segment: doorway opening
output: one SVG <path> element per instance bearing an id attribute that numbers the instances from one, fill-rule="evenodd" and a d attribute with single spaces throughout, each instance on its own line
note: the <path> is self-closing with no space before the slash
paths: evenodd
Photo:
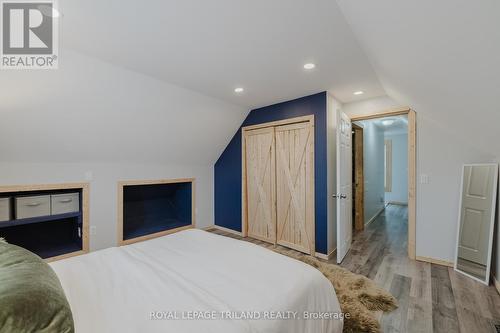
<path id="1" fill-rule="evenodd" d="M 415 148 L 410 144 L 409 114 L 383 114 L 379 116 L 366 119 L 352 118 L 352 155 L 353 203 L 352 207 L 353 229 L 353 235 L 375 230 L 384 234 L 382 238 L 391 243 L 396 241 L 404 243 L 399 250 L 406 252 L 411 257 L 410 243 L 407 248 L 403 245 L 410 242 L 409 235 L 408 213 L 411 193 L 410 171 L 409 164 L 414 163 L 411 150 Z M 413 133 L 414 120 L 410 127 Z"/>
<path id="2" fill-rule="evenodd" d="M 408 119 L 407 115 L 401 115 L 358 121 L 354 121 L 352 126 L 353 152 L 353 226 L 355 232 L 363 231 L 365 227 L 380 218 L 388 217 L 385 210 L 390 204 L 400 206 L 403 210 L 407 209 L 408 203 Z"/>
<path id="3" fill-rule="evenodd" d="M 382 238 L 392 250 L 394 244 L 399 244 L 400 253 L 406 255 L 415 261 L 416 200 L 416 114 L 409 107 L 378 113 L 349 117 L 339 109 L 337 119 L 337 193 L 333 195 L 337 203 L 337 262 L 341 263 L 352 245 L 359 253 L 359 246 L 376 243 L 379 249 Z M 343 130 L 349 127 L 349 135 Z M 341 141 L 342 135 L 346 135 L 346 139 Z M 373 223 L 382 218 L 383 222 Z M 343 179 L 349 182 L 344 185 Z M 392 234 L 398 229 L 397 235 Z M 347 122 L 348 126 L 343 125 Z"/>

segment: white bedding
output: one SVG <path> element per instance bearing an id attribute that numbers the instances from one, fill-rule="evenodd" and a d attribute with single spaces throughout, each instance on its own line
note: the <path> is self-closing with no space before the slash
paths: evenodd
<path id="1" fill-rule="evenodd" d="M 332 316 L 341 311 L 332 284 L 317 270 L 303 263 L 275 253 L 256 245 L 209 233 L 204 231 L 192 229 L 128 246 L 111 248 L 51 263 L 61 282 L 73 312 L 77 333 L 171 332 L 176 333 L 206 332 L 227 333 L 251 332 L 316 333 L 342 332 L 342 321 L 338 319 L 303 319 L 304 311 L 321 313 Z M 291 319 L 264 319 L 264 316 L 287 316 Z M 295 320 L 293 314 L 282 311 L 297 311 Z M 259 319 L 247 319 L 252 315 Z"/>

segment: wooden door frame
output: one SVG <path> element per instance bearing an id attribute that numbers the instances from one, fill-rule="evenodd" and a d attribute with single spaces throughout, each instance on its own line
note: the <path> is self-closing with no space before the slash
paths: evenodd
<path id="1" fill-rule="evenodd" d="M 407 107 L 392 109 L 365 115 L 355 115 L 351 116 L 351 121 L 358 121 L 374 119 L 402 115 L 408 115 L 408 257 L 414 261 L 416 258 L 416 151 L 417 147 L 416 136 L 416 112 Z"/>
<path id="2" fill-rule="evenodd" d="M 356 201 L 354 202 L 355 212 L 358 213 L 358 208 L 360 208 L 359 216 L 357 218 L 355 215 L 354 223 L 355 231 L 364 231 L 364 169 L 363 152 L 364 148 L 363 139 L 364 135 L 363 131 L 363 127 L 356 124 L 352 123 L 352 130 L 361 133 L 360 139 L 357 138 L 353 146 L 354 150 L 354 154 L 353 154 L 355 161 L 353 165 L 355 176 L 354 180 L 356 185 L 354 189 L 354 193 L 356 193 Z M 361 151 L 361 158 L 360 160 L 355 156 Z M 356 181 L 358 177 L 357 173 L 360 172 L 359 179 L 359 185 Z"/>
<path id="3" fill-rule="evenodd" d="M 263 123 L 242 127 L 241 134 L 242 165 L 241 181 L 242 183 L 242 192 L 241 229 L 242 237 L 248 237 L 248 216 L 247 197 L 246 193 L 247 189 L 246 180 L 246 154 L 245 133 L 252 130 L 269 127 L 274 127 L 278 126 L 304 122 L 309 122 L 312 130 L 312 138 L 314 141 L 314 115 L 308 115 L 299 117 L 291 118 L 275 121 Z M 313 165 L 312 167 L 314 171 L 314 145 L 313 148 Z M 314 207 L 315 203 L 314 194 L 312 200 Z"/>

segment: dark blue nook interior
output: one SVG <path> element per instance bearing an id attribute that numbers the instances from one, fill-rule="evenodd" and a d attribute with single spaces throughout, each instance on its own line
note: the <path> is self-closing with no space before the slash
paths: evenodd
<path id="1" fill-rule="evenodd" d="M 124 186 L 123 195 L 123 231 L 124 241 L 138 237 L 172 229 L 192 224 L 192 182 L 182 182 L 180 183 L 157 184 L 145 185 L 130 185 Z"/>
<path id="2" fill-rule="evenodd" d="M 10 201 L 10 208 L 12 212 L 12 219 L 7 221 L 0 222 L 0 237 L 3 237 L 9 243 L 23 247 L 43 258 L 49 258 L 82 250 L 83 246 L 82 241 L 83 212 L 82 209 L 82 189 L 73 189 L 69 190 L 30 191 L 2 193 L 2 197 L 46 196 L 73 193 L 79 193 L 78 209 L 76 211 L 59 214 L 48 214 L 34 217 L 24 218 L 15 218 L 17 214 L 14 199 Z"/>

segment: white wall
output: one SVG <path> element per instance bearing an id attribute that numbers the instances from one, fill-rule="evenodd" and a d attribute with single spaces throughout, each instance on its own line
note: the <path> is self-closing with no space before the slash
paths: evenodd
<path id="1" fill-rule="evenodd" d="M 196 208 L 195 217 L 197 227 L 205 227 L 213 224 L 213 167 L 206 167 L 144 164 L 104 163 L 79 163 L 75 164 L 65 163 L 0 163 L 0 184 L 4 185 L 15 184 L 41 184 L 69 182 L 85 182 L 85 173 L 91 170 L 93 178 L 90 182 L 90 213 L 89 217 L 90 225 L 96 227 L 96 234 L 90 236 L 90 249 L 95 250 L 110 247 L 116 245 L 117 205 L 117 181 L 121 180 L 142 179 L 164 179 L 192 177 L 196 178 Z"/>
<path id="2" fill-rule="evenodd" d="M 363 146 L 364 180 L 364 224 L 369 223 L 384 207 L 384 131 L 380 128 L 372 121 L 365 121 L 361 122 L 363 129 Z"/>
<path id="3" fill-rule="evenodd" d="M 493 156 L 482 153 L 467 143 L 466 137 L 450 129 L 448 124 L 438 123 L 421 113 L 417 113 L 417 220 L 416 229 L 417 255 L 454 262 L 458 221 L 460 190 L 460 184 L 462 165 L 466 163 L 484 163 L 493 161 Z M 429 180 L 427 184 L 422 184 L 420 175 L 427 175 Z"/>
<path id="4" fill-rule="evenodd" d="M 385 192 L 385 202 L 403 203 L 408 204 L 408 134 L 390 134 L 384 133 L 384 140 L 392 140 L 392 187 L 391 192 Z"/>
<path id="5" fill-rule="evenodd" d="M 449 127 L 449 122 L 439 122 L 433 119 L 427 109 L 419 110 L 418 106 L 413 107 L 417 113 L 417 195 L 416 202 L 417 206 L 416 219 L 416 255 L 452 262 L 455 253 L 461 171 L 462 163 L 489 162 L 497 160 L 493 155 L 483 153 L 477 148 L 469 144 L 466 136 Z M 344 104 L 343 110 L 351 116 L 371 113 L 403 106 L 388 96 L 375 99 L 352 103 Z M 429 181 L 425 184 L 421 184 L 421 175 L 427 175 Z M 497 267 L 500 266 L 499 254 L 497 254 Z"/>
<path id="6" fill-rule="evenodd" d="M 247 113 L 245 109 L 97 60 L 64 48 L 61 52 L 60 69 L 51 71 L 1 71 L 0 84 L 0 185 L 40 183 L 85 182 L 85 172 L 92 171 L 93 177 L 90 187 L 90 225 L 96 227 L 97 234 L 89 236 L 92 250 L 116 245 L 116 184 L 118 180 L 196 177 L 196 223 L 201 227 L 213 224 L 213 164 Z"/>
<path id="7" fill-rule="evenodd" d="M 387 96 L 381 96 L 374 98 L 368 99 L 358 102 L 349 103 L 343 104 L 343 111 L 348 115 L 352 117 L 359 115 L 364 115 L 383 110 L 386 110 L 402 106 Z"/>

